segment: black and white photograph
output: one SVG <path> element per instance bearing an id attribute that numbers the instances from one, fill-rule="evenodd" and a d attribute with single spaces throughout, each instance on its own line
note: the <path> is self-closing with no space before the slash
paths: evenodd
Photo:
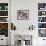
<path id="1" fill-rule="evenodd" d="M 29 10 L 17 10 L 17 19 L 20 20 L 29 20 Z"/>

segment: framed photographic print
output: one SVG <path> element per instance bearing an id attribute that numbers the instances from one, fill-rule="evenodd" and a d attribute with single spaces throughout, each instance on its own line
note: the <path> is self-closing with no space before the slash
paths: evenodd
<path id="1" fill-rule="evenodd" d="M 20 20 L 29 20 L 29 10 L 17 10 L 17 19 Z"/>

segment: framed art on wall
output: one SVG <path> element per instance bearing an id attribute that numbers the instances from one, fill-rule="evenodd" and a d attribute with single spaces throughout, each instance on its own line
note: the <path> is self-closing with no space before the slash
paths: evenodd
<path id="1" fill-rule="evenodd" d="M 29 10 L 17 10 L 17 19 L 20 20 L 29 20 Z"/>

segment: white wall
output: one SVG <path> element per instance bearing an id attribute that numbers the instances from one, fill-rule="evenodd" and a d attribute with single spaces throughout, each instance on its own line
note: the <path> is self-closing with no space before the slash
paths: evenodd
<path id="1" fill-rule="evenodd" d="M 37 30 L 37 27 L 38 27 L 38 20 L 37 20 L 38 19 L 37 16 L 38 16 L 38 3 L 46 3 L 46 0 L 11 0 L 11 22 L 14 23 L 17 29 L 16 31 L 18 30 L 27 30 L 29 26 L 31 26 L 33 24 L 35 26 L 35 32 L 37 33 L 34 36 L 38 35 L 38 30 Z M 17 10 L 29 10 L 29 20 L 17 20 Z M 43 40 L 41 40 L 42 38 L 38 38 L 36 37 L 36 38 L 33 38 L 33 46 L 41 46 L 41 45 L 38 45 L 42 43 L 43 44 Z M 18 32 L 20 32 L 18 31 Z M 38 43 L 40 43 L 38 44 Z M 33 34 L 34 34 L 34 33 Z M 37 40 L 36 40 L 37 39 Z M 43 46 L 43 45 L 42 45 Z"/>
<path id="2" fill-rule="evenodd" d="M 30 27 L 28 26 L 34 25 L 37 29 L 37 12 L 38 6 L 38 2 L 45 2 L 46 0 L 45 1 L 43 0 L 11 0 L 11 17 L 12 15 L 11 19 L 12 21 L 10 22 L 12 22 L 16 25 L 16 29 L 19 30 L 26 30 Z M 17 20 L 17 10 L 29 10 L 29 20 Z"/>
<path id="3" fill-rule="evenodd" d="M 34 24 L 36 28 L 37 23 L 36 25 L 37 21 L 37 2 L 30 0 L 12 0 L 11 3 L 11 16 L 12 14 L 11 21 L 12 19 L 11 23 L 12 21 L 16 26 L 17 30 L 27 30 L 29 27 L 30 26 L 33 24 L 33 26 Z M 17 10 L 29 10 L 29 20 L 17 20 Z M 33 2 L 33 3 L 32 4 L 32 2 Z"/>
<path id="4" fill-rule="evenodd" d="M 38 13 L 37 9 L 38 11 L 38 3 L 41 3 L 39 2 L 44 3 L 46 2 L 46 0 L 11 0 L 11 22 L 15 24 L 13 25 L 15 25 L 17 30 L 25 30 L 29 29 L 29 26 L 34 25 L 36 30 L 38 26 L 38 24 L 37 26 L 38 21 L 37 17 Z M 17 10 L 29 10 L 29 20 L 17 20 Z"/>

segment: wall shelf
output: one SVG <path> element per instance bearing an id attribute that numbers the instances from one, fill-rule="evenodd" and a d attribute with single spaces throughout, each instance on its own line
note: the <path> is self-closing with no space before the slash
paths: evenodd
<path id="1" fill-rule="evenodd" d="M 46 29 L 46 28 L 37 28 L 40 29 Z"/>
<path id="2" fill-rule="evenodd" d="M 40 11 L 46 11 L 46 10 L 37 10 Z"/>
<path id="3" fill-rule="evenodd" d="M 40 23 L 46 23 L 46 22 L 37 22 Z"/>
<path id="4" fill-rule="evenodd" d="M 0 16 L 1 17 L 9 17 L 7 16 Z"/>
<path id="5" fill-rule="evenodd" d="M 0 10 L 1 11 L 9 11 L 7 10 Z"/>
<path id="6" fill-rule="evenodd" d="M 42 16 L 37 16 L 40 17 L 46 17 L 46 15 Z"/>
<path id="7" fill-rule="evenodd" d="M 5 37 L 8 37 L 8 3 L 0 3 L 0 28 L 1 32 L 0 30 L 0 35 L 5 35 Z"/>
<path id="8" fill-rule="evenodd" d="M 39 35 L 37 36 L 42 37 L 46 37 L 46 3 L 38 3 L 38 30 L 39 34 L 38 32 Z M 41 33 L 40 34 L 40 32 L 41 32 Z"/>
<path id="9" fill-rule="evenodd" d="M 7 22 L 0 22 L 1 23 L 9 23 Z"/>

